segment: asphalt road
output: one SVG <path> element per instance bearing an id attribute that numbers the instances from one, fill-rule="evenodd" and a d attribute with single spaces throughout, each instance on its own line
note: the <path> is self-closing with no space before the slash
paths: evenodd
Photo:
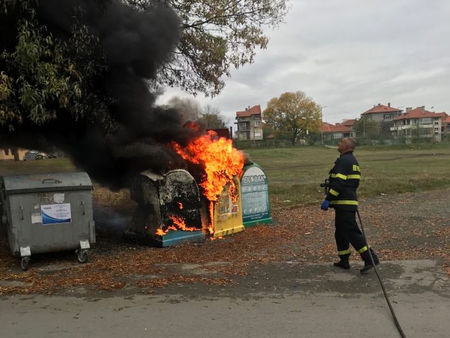
<path id="1" fill-rule="evenodd" d="M 300 266 L 294 262 L 281 262 L 267 267 L 261 267 L 244 277 L 236 285 L 216 288 L 209 288 L 202 285 L 178 285 L 158 290 L 153 294 L 137 293 L 133 290 L 126 290 L 113 294 L 84 294 L 82 289 L 66 290 L 66 295 L 53 296 L 37 295 L 21 295 L 0 297 L 0 323 L 1 337 L 215 337 L 399 337 L 374 272 L 367 276 L 360 276 L 356 266 L 349 271 L 338 271 L 327 265 Z M 430 260 L 383 262 L 379 268 L 399 320 L 407 337 L 450 337 L 450 283 L 447 275 L 441 271 L 438 262 Z"/>

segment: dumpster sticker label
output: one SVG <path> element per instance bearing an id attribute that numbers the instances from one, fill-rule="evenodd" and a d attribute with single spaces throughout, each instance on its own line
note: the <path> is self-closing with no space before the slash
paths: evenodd
<path id="1" fill-rule="evenodd" d="M 42 223 L 42 217 L 41 213 L 32 213 L 31 216 L 31 223 L 34 224 L 38 223 Z"/>
<path id="2" fill-rule="evenodd" d="M 234 202 L 233 201 L 228 191 L 229 185 L 226 185 L 223 190 L 219 197 L 218 204 L 218 211 L 220 216 L 224 216 L 225 219 L 227 216 L 237 214 L 239 211 L 239 205 Z"/>
<path id="3" fill-rule="evenodd" d="M 65 223 L 71 223 L 71 207 L 70 203 L 63 203 L 60 204 L 41 205 L 42 223 L 44 225 L 50 224 Z"/>
<path id="4" fill-rule="evenodd" d="M 65 198 L 65 194 L 63 193 L 56 193 L 53 195 L 53 199 L 55 203 L 63 203 Z"/>
<path id="5" fill-rule="evenodd" d="M 231 199 L 228 193 L 227 187 L 226 186 L 220 195 L 219 200 L 219 215 L 226 215 L 231 213 Z"/>

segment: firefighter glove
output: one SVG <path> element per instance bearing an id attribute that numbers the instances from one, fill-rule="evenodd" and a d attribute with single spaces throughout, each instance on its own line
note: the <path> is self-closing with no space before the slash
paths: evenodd
<path id="1" fill-rule="evenodd" d="M 321 209 L 324 210 L 328 210 L 329 206 L 329 202 L 330 203 L 327 199 L 324 199 L 321 205 Z"/>

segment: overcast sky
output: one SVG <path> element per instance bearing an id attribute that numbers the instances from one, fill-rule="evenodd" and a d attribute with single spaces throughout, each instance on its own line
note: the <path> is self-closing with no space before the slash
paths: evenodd
<path id="1" fill-rule="evenodd" d="M 267 50 L 259 51 L 253 63 L 233 72 L 231 78 L 226 78 L 226 86 L 221 94 L 210 100 L 198 95 L 197 100 L 203 105 L 208 104 L 217 107 L 230 125 L 234 124 L 235 112 L 260 103 L 263 110 L 270 99 L 288 91 L 302 91 L 323 107 L 323 120 L 332 123 L 340 122 L 344 119 L 359 118 L 360 114 L 378 103 L 387 104 L 399 108 L 423 106 L 432 111 L 450 113 L 450 0 L 442 0 L 291 0 L 291 9 L 285 20 L 276 30 L 267 32 L 270 39 Z M 167 90 L 158 102 L 164 102 L 174 95 L 185 97 L 190 96 L 176 90 Z"/>

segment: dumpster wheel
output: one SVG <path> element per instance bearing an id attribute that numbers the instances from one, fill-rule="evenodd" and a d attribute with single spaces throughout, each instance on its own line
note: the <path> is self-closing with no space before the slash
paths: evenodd
<path id="1" fill-rule="evenodd" d="M 29 267 L 30 257 L 28 256 L 26 256 L 21 258 L 21 268 L 23 271 L 27 271 Z"/>
<path id="2" fill-rule="evenodd" d="M 84 249 L 78 249 L 76 250 L 77 258 L 79 263 L 86 263 L 88 260 L 88 250 Z"/>

